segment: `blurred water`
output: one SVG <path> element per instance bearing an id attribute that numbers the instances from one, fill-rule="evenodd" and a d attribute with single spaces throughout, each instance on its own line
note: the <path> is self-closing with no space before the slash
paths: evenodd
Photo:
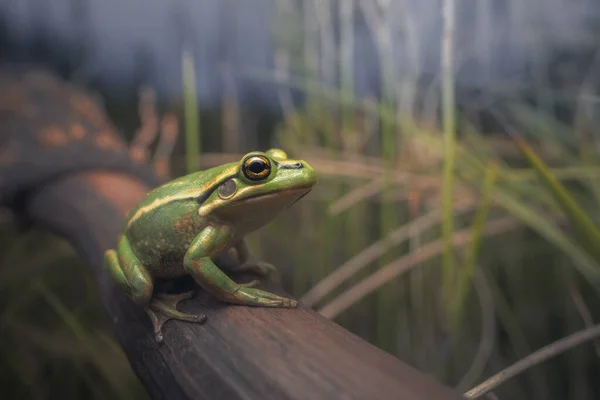
<path id="1" fill-rule="evenodd" d="M 313 44 L 320 49 L 321 72 L 335 78 L 339 69 L 338 51 L 326 46 L 332 33 L 324 10 L 330 9 L 331 18 L 337 21 L 339 14 L 334 1 L 320 0 L 51 0 L 1 0 L 0 15 L 5 24 L 11 46 L 3 51 L 4 57 L 26 59 L 37 50 L 30 43 L 40 37 L 50 42 L 79 65 L 79 77 L 101 80 L 117 90 L 132 82 L 152 84 L 161 95 L 178 96 L 181 87 L 180 58 L 182 46 L 187 43 L 196 58 L 198 92 L 202 104 L 213 104 L 227 91 L 235 90 L 239 96 L 270 107 L 278 104 L 274 85 L 248 78 L 245 73 L 254 69 L 273 71 L 275 21 L 287 18 L 277 29 L 285 29 L 292 40 L 302 41 L 305 27 L 314 26 Z M 549 53 L 561 49 L 582 48 L 584 52 L 595 50 L 595 27 L 600 22 L 598 1 L 589 0 L 460 0 L 457 15 L 457 49 L 458 81 L 471 85 L 488 85 L 494 83 L 528 81 Z M 394 60 L 396 78 L 407 72 L 432 76 L 438 75 L 441 22 L 441 0 L 355 0 L 355 8 L 353 60 L 356 92 L 379 92 L 378 40 L 387 35 L 391 50 L 386 53 Z M 361 15 L 376 16 L 375 26 Z M 303 6 L 308 8 L 309 18 L 303 21 Z M 385 36 L 373 35 L 371 27 Z M 83 49 L 82 56 L 72 49 Z"/>

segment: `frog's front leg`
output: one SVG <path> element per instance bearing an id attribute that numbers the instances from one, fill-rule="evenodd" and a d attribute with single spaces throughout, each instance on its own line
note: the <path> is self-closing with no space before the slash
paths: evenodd
<path id="1" fill-rule="evenodd" d="M 288 308 L 297 306 L 297 302 L 265 291 L 236 283 L 214 264 L 210 259 L 226 249 L 233 239 L 233 234 L 230 228 L 223 226 L 208 226 L 192 242 L 184 258 L 184 266 L 186 270 L 197 282 L 202 288 L 222 301 L 235 304 L 270 307 L 277 307 Z"/>
<path id="2" fill-rule="evenodd" d="M 169 294 L 161 293 L 153 296 L 154 283 L 152 277 L 138 259 L 131 248 L 129 241 L 124 234 L 119 241 L 117 251 L 113 250 L 106 251 L 104 261 L 114 280 L 128 295 L 137 305 L 143 306 L 152 322 L 156 339 L 159 343 L 163 341 L 162 326 L 170 319 L 177 319 L 192 322 L 203 322 L 207 316 L 182 313 L 175 308 L 179 302 L 192 297 L 193 291 L 179 294 Z"/>
<path id="3" fill-rule="evenodd" d="M 234 246 L 236 251 L 239 264 L 231 268 L 232 271 L 241 272 L 249 271 L 265 277 L 269 277 L 276 281 L 279 281 L 279 276 L 277 268 L 273 265 L 259 259 L 251 252 L 247 245 L 246 241 L 243 239 L 237 242 Z"/>

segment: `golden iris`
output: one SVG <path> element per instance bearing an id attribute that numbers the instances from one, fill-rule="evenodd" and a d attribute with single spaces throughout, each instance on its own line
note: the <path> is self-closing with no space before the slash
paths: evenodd
<path id="1" fill-rule="evenodd" d="M 246 159 L 243 164 L 243 172 L 246 177 L 251 180 L 261 180 L 266 178 L 269 176 L 271 169 L 271 165 L 269 159 L 265 157 L 260 155 L 251 156 Z"/>

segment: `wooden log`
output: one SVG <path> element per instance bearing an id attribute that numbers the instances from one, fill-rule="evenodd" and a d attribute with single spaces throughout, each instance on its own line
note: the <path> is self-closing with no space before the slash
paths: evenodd
<path id="1" fill-rule="evenodd" d="M 180 309 L 190 312 L 202 312 L 208 316 L 207 322 L 201 325 L 171 320 L 164 325 L 164 344 L 155 343 L 149 319 L 141 308 L 137 307 L 113 283 L 103 265 L 103 251 L 114 246 L 126 213 L 153 187 L 159 183 L 148 166 L 129 159 L 125 144 L 96 103 L 84 93 L 45 73 L 25 73 L 17 69 L 0 74 L 0 200 L 31 221 L 67 238 L 92 268 L 102 301 L 113 324 L 116 336 L 140 379 L 153 399 L 299 399 L 374 399 L 447 400 L 463 398 L 460 394 L 444 386 L 309 309 L 269 309 L 224 304 L 198 290 L 196 298 L 181 303 Z M 263 287 L 284 294 L 282 289 L 271 283 L 263 283 Z M 190 280 L 183 280 L 179 285 L 191 285 Z"/>

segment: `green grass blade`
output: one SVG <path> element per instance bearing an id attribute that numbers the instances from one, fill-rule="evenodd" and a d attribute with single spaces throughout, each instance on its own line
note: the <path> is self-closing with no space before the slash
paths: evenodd
<path id="1" fill-rule="evenodd" d="M 597 262 L 575 242 L 571 240 L 568 236 L 555 225 L 552 220 L 538 212 L 533 208 L 523 203 L 504 190 L 497 187 L 494 194 L 494 199 L 500 206 L 534 230 L 551 243 L 566 254 L 574 263 L 574 265 L 596 290 L 600 293 L 600 272 Z"/>
<path id="2" fill-rule="evenodd" d="M 569 193 L 567 189 L 560 183 L 545 164 L 524 140 L 519 138 L 515 138 L 516 144 L 537 173 L 540 180 L 552 195 L 570 221 L 583 248 L 600 263 L 600 232 L 585 212 L 577 203 Z"/>
<path id="3" fill-rule="evenodd" d="M 183 81 L 184 103 L 185 135 L 186 157 L 186 162 L 187 172 L 190 173 L 198 170 L 199 166 L 200 142 L 199 122 L 197 98 L 195 70 L 194 59 L 191 53 L 184 51 L 182 55 L 182 73 Z"/>
<path id="4" fill-rule="evenodd" d="M 534 208 L 528 205 L 514 193 L 504 188 L 497 186 L 495 190 L 493 199 L 495 203 L 527 225 L 567 255 L 573 262 L 575 267 L 600 294 L 600 273 L 597 260 L 581 247 L 580 244 L 574 241 L 554 224 L 552 219 L 540 213 Z M 485 165 L 481 163 L 467 152 L 463 152 L 460 157 L 460 161 L 466 165 L 482 172 L 485 170 Z"/>
<path id="5" fill-rule="evenodd" d="M 466 255 L 464 264 L 460 275 L 458 278 L 458 284 L 457 289 L 452 298 L 453 302 L 452 309 L 452 323 L 453 331 L 456 331 L 462 315 L 461 311 L 464 301 L 467 297 L 468 293 L 469 283 L 472 279 L 479 251 L 483 237 L 486 222 L 489 211 L 493 190 L 497 174 L 498 163 L 491 162 L 485 172 L 481 194 L 481 200 L 480 205 L 476 213 L 472 229 L 472 240 L 466 250 Z"/>
<path id="6" fill-rule="evenodd" d="M 453 0 L 445 0 L 443 10 L 443 25 L 441 56 L 442 80 L 442 102 L 444 145 L 443 181 L 442 188 L 442 204 L 444 217 L 442 223 L 442 234 L 444 242 L 442 291 L 447 299 L 451 292 L 450 287 L 454 266 L 454 258 L 451 240 L 453 232 L 454 219 L 453 208 L 454 177 L 456 142 L 455 134 L 456 126 L 454 67 L 454 47 L 455 4 Z"/>

